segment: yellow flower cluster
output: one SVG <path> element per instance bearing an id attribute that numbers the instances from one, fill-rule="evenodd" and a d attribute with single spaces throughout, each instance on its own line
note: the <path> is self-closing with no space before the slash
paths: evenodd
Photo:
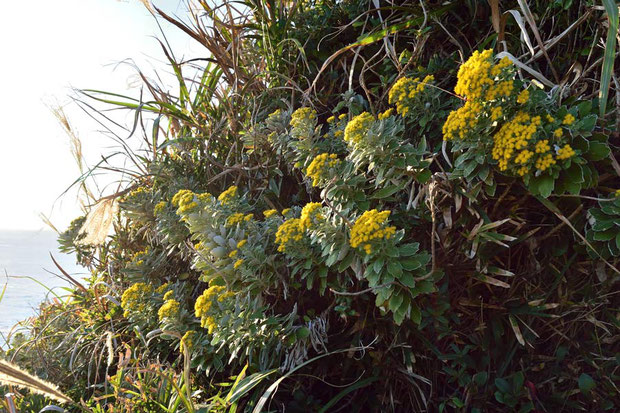
<path id="1" fill-rule="evenodd" d="M 238 254 L 238 250 L 236 249 L 232 251 L 228 254 L 229 259 L 230 258 L 234 258 Z"/>
<path id="2" fill-rule="evenodd" d="M 302 107 L 293 112 L 291 118 L 290 125 L 295 128 L 305 126 L 306 121 L 311 120 L 316 120 L 316 112 L 312 108 L 306 107 Z"/>
<path id="3" fill-rule="evenodd" d="M 556 138 L 561 138 L 563 134 L 562 128 L 558 128 L 554 130 L 553 136 Z"/>
<path id="4" fill-rule="evenodd" d="M 528 113 L 518 112 L 512 120 L 504 124 L 494 136 L 494 145 L 492 153 L 493 159 L 497 160 L 501 171 L 508 170 L 509 162 L 515 153 L 520 160 L 519 164 L 524 163 L 523 159 L 529 160 L 529 150 L 525 155 L 515 152 L 524 150 L 528 147 L 529 141 L 533 139 L 534 135 L 541 124 L 541 120 L 540 116 L 531 117 Z"/>
<path id="5" fill-rule="evenodd" d="M 451 140 L 457 137 L 464 139 L 469 131 L 474 128 L 475 128 L 478 123 L 478 117 L 482 110 L 482 104 L 476 101 L 467 101 L 464 106 L 455 111 L 452 111 L 444 124 L 442 129 L 444 140 Z"/>
<path id="6" fill-rule="evenodd" d="M 479 123 L 479 118 L 487 113 L 484 109 L 485 104 L 495 102 L 488 115 L 493 122 L 502 117 L 503 111 L 498 102 L 512 95 L 514 88 L 514 83 L 511 79 L 505 80 L 502 74 L 506 68 L 512 67 L 511 61 L 505 57 L 494 65 L 492 57 L 492 49 L 481 52 L 476 51 L 459 69 L 457 76 L 457 84 L 454 89 L 456 93 L 466 98 L 465 104 L 457 110 L 451 112 L 443 126 L 443 132 L 444 140 L 451 140 L 455 138 L 465 139 Z M 521 99 L 526 98 L 524 94 Z"/>
<path id="7" fill-rule="evenodd" d="M 288 247 L 295 242 L 301 240 L 304 234 L 303 229 L 301 225 L 301 220 L 297 218 L 293 218 L 285 221 L 279 227 L 276 233 L 275 243 L 279 244 L 278 249 L 279 252 L 286 252 Z"/>
<path id="8" fill-rule="evenodd" d="M 169 290 L 164 294 L 163 299 L 165 301 L 172 299 L 174 295 L 174 291 L 173 290 Z M 158 290 L 159 292 L 159 289 Z"/>
<path id="9" fill-rule="evenodd" d="M 357 219 L 351 229 L 350 238 L 350 245 L 355 248 L 362 247 L 368 255 L 372 252 L 372 241 L 382 239 L 390 239 L 395 233 L 397 229 L 393 226 L 387 226 L 387 221 L 392 211 L 378 211 L 374 209 L 365 212 Z"/>
<path id="10" fill-rule="evenodd" d="M 567 125 L 571 125 L 574 123 L 575 119 L 575 117 L 571 114 L 569 113 L 568 115 L 567 113 L 562 122 L 562 124 Z"/>
<path id="11" fill-rule="evenodd" d="M 158 313 L 158 317 L 161 322 L 165 318 L 172 318 L 176 316 L 179 312 L 180 308 L 180 303 L 174 299 L 170 299 L 165 301 L 163 305 L 159 308 Z"/>
<path id="12" fill-rule="evenodd" d="M 234 263 L 233 268 L 236 270 L 237 269 L 243 264 L 244 260 L 243 259 L 239 259 Z"/>
<path id="13" fill-rule="evenodd" d="M 243 247 L 247 242 L 247 239 L 244 239 L 240 241 L 237 244 L 237 249 L 239 249 Z"/>
<path id="14" fill-rule="evenodd" d="M 194 199 L 195 194 L 192 191 L 184 189 L 177 192 L 173 197 L 171 201 L 173 205 L 178 207 L 178 213 L 182 214 L 190 211 L 198 206 Z"/>
<path id="15" fill-rule="evenodd" d="M 553 158 L 553 156 L 550 152 L 538 158 L 535 165 L 537 169 L 541 171 L 545 171 L 550 166 L 556 164 L 556 162 Z"/>
<path id="16" fill-rule="evenodd" d="M 197 300 L 194 307 L 196 317 L 201 318 L 201 327 L 207 327 L 210 334 L 216 326 L 214 318 L 208 314 L 212 307 L 214 301 L 222 302 L 229 297 L 234 296 L 234 293 L 229 291 L 225 293 L 226 288 L 225 286 L 213 285 L 206 289 Z"/>
<path id="17" fill-rule="evenodd" d="M 314 158 L 308 167 L 306 171 L 306 175 L 312 179 L 312 185 L 315 186 L 319 185 L 322 179 L 329 179 L 330 175 L 330 170 L 339 166 L 341 162 L 338 158 L 336 154 L 322 153 Z"/>
<path id="18" fill-rule="evenodd" d="M 237 186 L 232 185 L 234 186 L 231 186 L 219 195 L 218 199 L 222 205 L 225 205 L 235 198 L 237 195 L 237 190 L 238 190 Z"/>
<path id="19" fill-rule="evenodd" d="M 471 56 L 459 69 L 457 75 L 457 84 L 455 87 L 455 93 L 473 99 L 479 99 L 483 97 L 483 92 L 486 87 L 494 84 L 491 71 L 493 69 L 492 56 L 492 50 L 489 49 L 482 52 L 476 51 Z"/>
<path id="20" fill-rule="evenodd" d="M 526 89 L 525 89 L 521 92 L 520 92 L 517 98 L 517 103 L 521 104 L 525 104 L 529 99 L 529 91 Z"/>
<path id="21" fill-rule="evenodd" d="M 135 283 L 126 290 L 124 292 L 121 298 L 121 307 L 125 310 L 123 315 L 127 318 L 131 312 L 143 312 L 145 308 L 144 301 L 147 301 L 149 297 L 153 292 L 153 287 L 144 283 L 138 282 L 140 283 Z"/>
<path id="22" fill-rule="evenodd" d="M 390 108 L 388 109 L 382 113 L 381 112 L 378 116 L 378 119 L 381 120 L 385 119 L 392 115 L 393 111 L 393 108 Z"/>
<path id="23" fill-rule="evenodd" d="M 320 203 L 312 202 L 305 205 L 301 212 L 300 225 L 302 229 L 307 230 L 311 229 L 314 226 L 324 220 L 324 216 L 322 213 L 322 207 Z"/>
<path id="24" fill-rule="evenodd" d="M 545 153 L 551 149 L 549 144 L 548 140 L 545 139 L 545 140 L 538 141 L 535 146 L 535 152 L 539 154 L 541 153 Z"/>
<path id="25" fill-rule="evenodd" d="M 190 351 L 192 349 L 193 345 L 193 338 L 196 333 L 196 332 L 192 330 L 188 330 L 183 336 L 180 341 L 180 351 L 183 352 L 186 350 Z"/>
<path id="26" fill-rule="evenodd" d="M 165 201 L 161 201 L 155 205 L 154 210 L 154 215 L 160 215 L 163 211 L 164 213 L 167 204 Z"/>
<path id="27" fill-rule="evenodd" d="M 363 139 L 365 135 L 372 125 L 375 120 L 371 114 L 367 112 L 364 112 L 359 115 L 353 118 L 347 125 L 344 132 L 344 140 L 351 144 L 356 144 L 360 143 Z"/>
<path id="28" fill-rule="evenodd" d="M 504 81 L 498 82 L 489 87 L 486 93 L 486 101 L 494 101 L 504 97 L 507 97 L 511 95 L 514 89 L 514 85 L 512 80 L 508 80 Z"/>
<path id="29" fill-rule="evenodd" d="M 226 226 L 233 226 L 243 221 L 245 217 L 246 216 L 242 213 L 234 213 L 227 217 L 226 222 Z"/>
<path id="30" fill-rule="evenodd" d="M 412 105 L 414 98 L 424 91 L 426 85 L 434 80 L 434 75 L 427 75 L 421 82 L 419 77 L 414 78 L 402 77 L 393 85 L 388 94 L 388 103 L 396 105 L 397 112 L 403 116 L 405 116 L 409 111 Z"/>
<path id="31" fill-rule="evenodd" d="M 491 111 L 491 120 L 493 120 L 494 121 L 499 119 L 503 115 L 503 111 L 501 106 L 495 106 Z"/>
<path id="32" fill-rule="evenodd" d="M 568 144 L 561 148 L 557 150 L 557 158 L 558 160 L 562 160 L 570 158 L 575 155 L 575 152 L 573 148 Z"/>
<path id="33" fill-rule="evenodd" d="M 282 215 L 285 216 L 291 211 L 291 208 L 286 208 L 282 210 Z"/>
<path id="34" fill-rule="evenodd" d="M 303 107 L 292 113 L 290 124 L 293 129 L 290 134 L 297 139 L 310 138 L 314 132 L 314 128 L 316 124 L 316 112 L 312 109 L 308 107 Z"/>
<path id="35" fill-rule="evenodd" d="M 263 211 L 263 214 L 265 218 L 268 218 L 278 213 L 276 209 L 271 209 Z"/>

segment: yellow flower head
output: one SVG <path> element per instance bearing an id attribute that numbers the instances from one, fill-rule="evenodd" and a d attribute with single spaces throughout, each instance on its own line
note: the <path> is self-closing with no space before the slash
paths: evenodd
<path id="1" fill-rule="evenodd" d="M 561 138 L 563 134 L 562 128 L 558 128 L 554 130 L 553 136 L 556 138 Z"/>
<path id="2" fill-rule="evenodd" d="M 333 175 L 333 171 L 338 168 L 341 163 L 336 154 L 322 153 L 314 158 L 306 170 L 306 175 L 312 179 L 312 185 L 316 186 L 320 184 L 322 180 L 327 180 Z"/>
<path id="3" fill-rule="evenodd" d="M 277 231 L 275 240 L 278 245 L 278 252 L 286 252 L 296 241 L 300 241 L 303 237 L 304 233 L 303 229 L 301 225 L 301 220 L 297 218 L 287 220 L 280 225 Z"/>
<path id="4" fill-rule="evenodd" d="M 413 106 L 415 102 L 415 98 L 421 94 L 425 89 L 426 85 L 434 80 L 434 75 L 428 75 L 422 81 L 418 77 L 414 78 L 402 77 L 393 85 L 388 94 L 388 103 L 396 105 L 397 112 L 403 116 L 407 114 Z M 380 114 L 379 119 L 383 119 Z"/>
<path id="5" fill-rule="evenodd" d="M 163 212 L 164 212 L 167 205 L 168 204 L 164 201 L 161 201 L 155 205 L 154 210 L 154 215 L 159 215 Z"/>
<path id="6" fill-rule="evenodd" d="M 234 213 L 229 216 L 226 220 L 226 226 L 233 226 L 243 221 L 244 219 L 244 214 L 242 213 Z"/>
<path id="7" fill-rule="evenodd" d="M 158 317 L 161 322 L 165 318 L 172 318 L 176 316 L 179 312 L 180 306 L 179 302 L 173 299 L 171 299 L 166 301 L 160 308 L 158 312 Z"/>
<path id="8" fill-rule="evenodd" d="M 239 249 L 243 247 L 247 242 L 247 239 L 244 239 L 240 241 L 237 244 L 237 249 Z"/>
<path id="9" fill-rule="evenodd" d="M 183 336 L 180 341 L 180 351 L 183 352 L 186 350 L 191 350 L 193 346 L 193 338 L 196 333 L 196 332 L 192 330 L 188 330 Z"/>
<path id="10" fill-rule="evenodd" d="M 228 258 L 233 258 L 237 255 L 238 251 L 236 248 L 235 250 L 231 251 L 228 256 L 230 257 Z"/>
<path id="11" fill-rule="evenodd" d="M 351 144 L 357 144 L 361 142 L 370 128 L 374 121 L 373 116 L 367 112 L 363 112 L 363 113 L 353 118 L 347 125 L 344 132 L 344 140 Z"/>
<path id="12" fill-rule="evenodd" d="M 558 160 L 562 160 L 570 158 L 575 155 L 576 152 L 574 150 L 568 143 L 561 148 L 557 150 L 557 158 Z"/>
<path id="13" fill-rule="evenodd" d="M 492 50 L 489 49 L 482 52 L 476 51 L 471 56 L 459 69 L 457 75 L 457 83 L 455 87 L 455 93 L 466 97 L 469 99 L 477 99 L 482 98 L 483 92 L 486 88 L 494 83 L 491 71 L 493 67 L 492 56 Z"/>
<path id="14" fill-rule="evenodd" d="M 219 195 L 218 200 L 222 203 L 220 204 L 225 205 L 228 203 L 237 196 L 237 192 L 238 190 L 237 186 L 232 185 L 234 186 L 231 186 Z"/>
<path id="15" fill-rule="evenodd" d="M 529 91 L 526 89 L 519 93 L 519 94 L 517 98 L 517 103 L 522 104 L 526 103 L 529 99 Z"/>
<path id="16" fill-rule="evenodd" d="M 268 218 L 278 213 L 276 209 L 271 209 L 263 211 L 263 214 L 265 218 Z"/>
<path id="17" fill-rule="evenodd" d="M 288 214 L 291 210 L 291 208 L 286 208 L 282 210 L 282 215 L 284 215 L 284 216 Z"/>
<path id="18" fill-rule="evenodd" d="M 396 227 L 386 225 L 391 211 L 380 211 L 374 209 L 365 212 L 357 219 L 351 229 L 350 238 L 350 244 L 353 248 L 362 247 L 368 255 L 372 252 L 372 242 L 376 240 L 385 239 L 389 239 L 396 233 Z"/>
<path id="19" fill-rule="evenodd" d="M 322 207 L 320 203 L 313 202 L 305 205 L 301 212 L 300 225 L 302 229 L 306 230 L 313 229 L 311 228 L 325 219 L 322 213 Z"/>
<path id="20" fill-rule="evenodd" d="M 572 125 L 574 123 L 575 119 L 575 118 L 572 114 L 568 113 L 564 118 L 562 122 L 562 124 L 568 125 Z"/>
<path id="21" fill-rule="evenodd" d="M 237 269 L 243 264 L 244 260 L 242 259 L 238 259 L 234 264 L 233 266 L 235 270 Z"/>

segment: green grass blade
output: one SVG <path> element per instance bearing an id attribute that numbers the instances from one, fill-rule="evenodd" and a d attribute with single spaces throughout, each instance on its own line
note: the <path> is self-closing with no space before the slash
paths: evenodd
<path id="1" fill-rule="evenodd" d="M 607 34 L 606 44 L 603 64 L 602 68 L 599 95 L 599 111 L 601 118 L 605 115 L 610 85 L 611 78 L 613 71 L 614 62 L 616 51 L 616 37 L 619 27 L 619 19 L 618 6 L 614 0 L 602 0 L 603 4 L 605 8 L 609 22 L 609 26 Z"/>

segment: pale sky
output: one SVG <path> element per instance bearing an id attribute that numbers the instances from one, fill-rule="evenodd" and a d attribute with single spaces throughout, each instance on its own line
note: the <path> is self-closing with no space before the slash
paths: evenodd
<path id="1" fill-rule="evenodd" d="M 91 164 L 100 159 L 100 154 L 110 152 L 113 142 L 98 132 L 99 128 L 67 97 L 72 94 L 72 87 L 80 89 L 97 89 L 138 97 L 139 90 L 129 85 L 135 80 L 135 71 L 128 66 L 115 64 L 131 57 L 147 73 L 154 67 L 163 73 L 168 71 L 159 45 L 153 36 L 159 36 L 159 30 L 154 19 L 138 0 L 33 0 L 4 2 L 0 7 L 0 49 L 3 56 L 0 68 L 0 126 L 0 229 L 38 229 L 47 227 L 37 215 L 44 212 L 58 229 L 63 230 L 71 220 L 81 214 L 74 190 L 57 202 L 59 196 L 80 174 L 70 152 L 69 139 L 47 106 L 57 101 L 64 106 L 64 110 L 81 139 L 86 158 Z M 162 21 L 163 27 L 177 57 L 203 57 L 204 49 L 177 29 Z M 186 5 L 178 0 L 155 0 L 156 5 L 173 14 L 185 16 Z M 130 117 L 120 116 L 121 121 L 129 121 Z"/>

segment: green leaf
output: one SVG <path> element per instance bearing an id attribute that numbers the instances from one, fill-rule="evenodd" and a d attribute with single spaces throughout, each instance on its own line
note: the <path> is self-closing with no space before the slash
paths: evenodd
<path id="1" fill-rule="evenodd" d="M 412 243 L 408 244 L 405 244 L 399 247 L 400 256 L 411 256 L 418 252 L 419 248 L 419 243 Z"/>
<path id="2" fill-rule="evenodd" d="M 473 379 L 474 383 L 478 385 L 478 386 L 482 386 L 487 382 L 488 378 L 488 373 L 485 371 L 481 372 L 479 372 L 475 374 L 474 373 Z"/>
<path id="3" fill-rule="evenodd" d="M 578 383 L 580 391 L 584 394 L 589 394 L 591 391 L 596 385 L 596 383 L 591 376 L 586 373 L 582 373 L 579 377 L 578 379 Z"/>
<path id="4" fill-rule="evenodd" d="M 389 301 L 389 306 L 390 310 L 394 312 L 399 308 L 402 303 L 404 298 L 403 294 L 399 291 L 400 292 L 393 293 Z"/>
<path id="5" fill-rule="evenodd" d="M 401 188 L 402 187 L 393 185 L 381 189 L 375 192 L 370 198 L 373 199 L 381 199 L 386 198 L 392 195 L 401 189 Z"/>
<path id="6" fill-rule="evenodd" d="M 303 339 L 307 338 L 310 334 L 310 330 L 306 327 L 305 326 L 296 330 L 295 334 L 298 340 L 299 339 Z"/>
<path id="7" fill-rule="evenodd" d="M 406 259 L 401 261 L 401 264 L 404 269 L 408 271 L 414 271 L 422 267 L 423 263 L 419 256 L 415 256 L 417 257 Z"/>
<path id="8" fill-rule="evenodd" d="M 593 239 L 597 241 L 608 241 L 616 237 L 618 232 L 614 229 L 608 229 L 610 230 L 599 232 L 595 232 L 593 236 Z"/>
<path id="9" fill-rule="evenodd" d="M 372 265 L 373 270 L 377 273 L 381 273 L 380 272 L 383 267 L 385 261 L 384 257 L 379 257 L 378 259 L 373 262 L 373 267 Z"/>
<path id="10" fill-rule="evenodd" d="M 545 174 L 537 177 L 533 177 L 530 181 L 529 186 L 530 191 L 535 195 L 540 195 L 546 199 L 552 192 L 554 187 L 554 179 L 549 175 Z"/>
<path id="11" fill-rule="evenodd" d="M 595 125 L 598 118 L 597 115 L 592 114 L 585 117 L 578 122 L 575 126 L 575 128 L 581 131 L 590 132 L 593 130 Z"/>
<path id="12" fill-rule="evenodd" d="M 610 149 L 607 144 L 601 142 L 591 141 L 589 147 L 589 151 L 585 155 L 586 158 L 592 161 L 598 161 L 604 159 L 608 157 L 610 152 Z"/>
<path id="13" fill-rule="evenodd" d="M 401 264 L 399 262 L 395 261 L 389 261 L 387 267 L 388 273 L 392 275 L 395 279 L 399 279 L 401 276 L 403 272 L 403 268 Z"/>
<path id="14" fill-rule="evenodd" d="M 411 303 L 411 309 L 410 316 L 411 320 L 418 325 L 421 323 L 421 316 L 422 316 L 420 308 L 415 304 Z"/>
<path id="15" fill-rule="evenodd" d="M 399 281 L 404 285 L 408 287 L 413 288 L 415 287 L 416 283 L 414 279 L 414 275 L 410 272 L 404 272 L 402 276 L 400 277 Z"/>
<path id="16" fill-rule="evenodd" d="M 495 380 L 495 384 L 499 391 L 503 393 L 510 393 L 511 387 L 508 381 L 502 378 L 498 378 L 496 379 Z"/>

